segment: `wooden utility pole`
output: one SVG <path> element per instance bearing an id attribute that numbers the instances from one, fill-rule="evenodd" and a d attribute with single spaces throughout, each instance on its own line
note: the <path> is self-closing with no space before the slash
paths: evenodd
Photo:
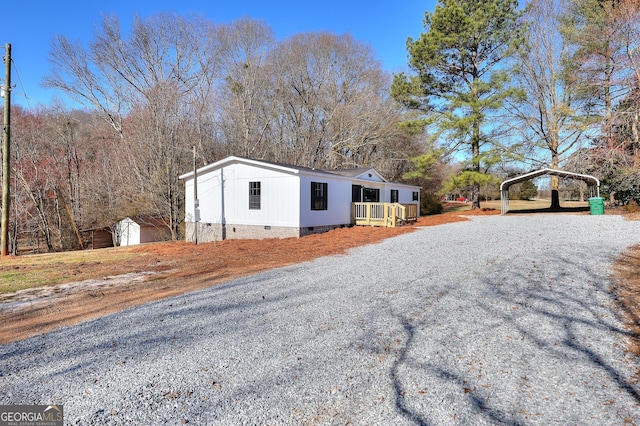
<path id="1" fill-rule="evenodd" d="M 2 200 L 1 223 L 0 251 L 1 256 L 9 255 L 9 233 L 8 235 L 9 223 L 10 195 L 10 104 L 11 82 L 11 44 L 7 43 L 5 47 L 5 56 L 4 60 L 5 66 L 4 107 L 3 148 L 2 152 L 3 156 L 2 161 Z"/>

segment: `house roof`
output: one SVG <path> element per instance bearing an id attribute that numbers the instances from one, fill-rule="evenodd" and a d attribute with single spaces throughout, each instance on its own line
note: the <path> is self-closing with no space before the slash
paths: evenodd
<path id="1" fill-rule="evenodd" d="M 322 169 L 312 168 L 300 166 L 291 165 L 283 163 L 274 162 L 263 160 L 255 160 L 255 161 L 266 164 L 276 167 L 281 167 L 302 172 L 318 174 L 337 175 L 342 175 L 336 171 L 329 171 Z"/>
<path id="2" fill-rule="evenodd" d="M 367 168 L 352 168 L 350 169 L 337 169 L 332 172 L 345 176 L 354 177 L 355 177 L 367 172 L 368 171 L 373 169 Z"/>
<path id="3" fill-rule="evenodd" d="M 329 171 L 320 169 L 297 166 L 262 160 L 251 159 L 233 156 L 230 156 L 223 159 L 197 169 L 197 175 L 218 169 L 226 165 L 236 163 L 242 163 L 252 165 L 259 167 L 265 167 L 291 174 L 299 174 L 303 173 L 307 174 L 322 175 L 330 176 L 336 178 L 345 178 L 362 180 L 374 182 L 390 183 L 373 168 L 364 168 L 342 169 Z M 180 180 L 192 179 L 194 175 L 193 171 L 189 172 L 179 176 Z M 417 187 L 400 183 L 393 183 L 399 185 Z M 370 179 L 375 176 L 378 179 Z"/>
<path id="4" fill-rule="evenodd" d="M 136 216 L 129 216 L 122 219 L 117 222 L 120 222 L 127 219 L 131 220 L 137 224 L 142 226 L 163 227 L 167 227 L 168 221 L 164 218 L 160 216 L 152 215 L 138 215 Z"/>
<path id="5" fill-rule="evenodd" d="M 296 166 L 279 163 L 262 160 L 257 160 L 234 156 L 230 156 L 223 159 L 197 169 L 197 174 L 205 173 L 211 170 L 215 170 L 225 166 L 225 165 L 235 163 L 242 163 L 262 167 L 267 167 L 287 173 L 297 174 L 304 172 L 314 174 L 323 174 L 335 176 L 341 176 L 336 173 L 329 172 L 324 170 L 299 166 Z M 179 176 L 179 179 L 188 179 L 193 178 L 194 172 L 192 171 Z"/>

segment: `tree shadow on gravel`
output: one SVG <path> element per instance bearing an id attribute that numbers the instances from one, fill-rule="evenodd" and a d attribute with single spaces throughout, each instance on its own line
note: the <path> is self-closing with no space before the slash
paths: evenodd
<path id="1" fill-rule="evenodd" d="M 465 379 L 456 373 L 437 365 L 421 364 L 417 365 L 412 359 L 412 347 L 416 334 L 416 327 L 405 317 L 395 315 L 395 319 L 402 325 L 406 337 L 402 345 L 398 350 L 397 355 L 391 366 L 390 375 L 395 396 L 395 406 L 398 413 L 403 417 L 418 426 L 427 426 L 431 424 L 424 413 L 412 407 L 406 395 L 409 391 L 403 382 L 403 378 L 400 369 L 406 366 L 423 370 L 427 369 L 440 380 L 455 384 L 460 389 L 460 393 L 467 401 L 477 415 L 483 417 L 493 423 L 509 425 L 517 425 L 521 423 L 515 422 L 492 407 L 488 400 L 478 393 L 472 391 L 467 387 Z M 433 421 L 434 424 L 440 423 Z"/>
<path id="2" fill-rule="evenodd" d="M 640 404 L 640 393 L 623 372 L 595 350 L 600 342 L 588 340 L 590 336 L 596 336 L 602 333 L 612 335 L 621 344 L 628 338 L 638 338 L 637 334 L 623 328 L 618 321 L 612 322 L 620 316 L 616 309 L 616 297 L 610 291 L 608 280 L 593 284 L 594 288 L 574 291 L 570 288 L 563 289 L 557 283 L 568 282 L 572 277 L 566 276 L 562 268 L 563 263 L 575 271 L 572 261 L 567 261 L 561 253 L 553 253 L 548 256 L 555 259 L 558 265 L 555 277 L 546 277 L 542 279 L 532 279 L 531 275 L 520 271 L 509 271 L 510 275 L 484 278 L 484 285 L 494 293 L 493 304 L 483 303 L 483 309 L 490 315 L 501 320 L 535 343 L 540 350 L 555 356 L 566 356 L 570 354 L 588 360 L 591 365 L 602 371 L 624 392 Z M 559 346 L 539 333 L 533 326 L 524 327 L 516 320 L 524 315 L 522 312 L 554 327 L 555 331 L 560 333 Z M 506 306 L 518 307 L 518 314 L 513 314 L 495 307 Z M 509 280 L 528 284 L 523 287 L 518 287 L 515 292 L 509 286 Z M 605 299 L 599 301 L 589 297 L 595 293 L 601 294 Z M 597 274 L 587 268 L 585 275 Z"/>
<path id="3" fill-rule="evenodd" d="M 511 385 L 524 394 L 525 389 L 518 389 L 520 373 L 528 380 L 536 380 L 537 373 L 545 377 L 533 397 L 540 398 L 569 394 L 574 387 L 588 395 L 590 410 L 597 411 L 597 403 L 609 404 L 618 399 L 615 388 L 630 399 L 629 414 L 637 410 L 640 403 L 640 393 L 621 351 L 615 348 L 626 339 L 638 335 L 623 328 L 619 321 L 615 296 L 610 291 L 609 280 L 587 260 L 594 256 L 588 248 L 578 249 L 587 261 L 575 265 L 575 255 L 565 256 L 561 249 L 548 251 L 549 266 L 532 264 L 527 268 L 513 271 L 508 262 L 493 264 L 491 274 L 461 285 L 480 286 L 483 296 L 471 302 L 484 317 L 477 319 L 470 315 L 467 319 L 472 332 L 462 337 L 468 339 L 486 334 L 498 339 L 503 331 L 513 336 L 512 344 L 525 350 L 532 348 L 535 353 L 532 359 L 543 361 L 542 367 L 533 362 L 514 367 L 517 374 Z M 454 404 L 480 423 L 517 425 L 528 423 L 533 419 L 524 414 L 529 407 L 524 395 L 512 401 L 514 409 L 497 400 L 494 391 L 470 385 L 474 380 L 460 364 L 447 365 L 431 353 L 429 358 L 423 359 L 422 349 L 440 345 L 445 348 L 446 337 L 432 341 L 434 334 L 424 331 L 436 326 L 437 312 L 426 315 L 395 312 L 390 303 L 385 314 L 392 330 L 401 330 L 401 343 L 397 346 L 388 370 L 398 415 L 416 425 L 442 424 L 442 418 L 436 418 L 428 404 L 436 404 L 443 395 L 430 396 L 427 391 L 415 391 L 429 384 L 453 390 Z M 548 415 L 566 419 L 580 412 L 581 402 L 565 401 L 571 409 L 568 413 L 557 411 Z M 561 374 L 562 383 L 555 383 L 559 390 L 544 389 L 547 375 Z M 545 368 L 544 360 L 561 369 L 558 373 L 528 369 Z M 602 384 L 582 383 L 589 374 L 599 377 Z M 368 350 L 381 352 L 382 343 L 369 342 Z M 470 421 L 459 417 L 444 420 L 453 422 Z M 532 346 L 521 346 L 517 336 Z M 424 310 L 438 308 L 429 303 Z M 491 384 L 499 383 L 499 379 L 493 376 Z"/>
<path id="4" fill-rule="evenodd" d="M 401 324 L 404 331 L 405 337 L 403 346 L 398 350 L 398 354 L 393 362 L 390 373 L 391 378 L 395 395 L 395 406 L 398 412 L 405 418 L 420 426 L 426 426 L 429 424 L 427 420 L 422 414 L 415 411 L 407 404 L 405 399 L 406 389 L 404 389 L 399 373 L 399 366 L 409 362 L 408 355 L 415 337 L 415 327 L 405 318 L 396 316 L 396 320 Z"/>
<path id="5" fill-rule="evenodd" d="M 450 289 L 436 289 L 432 282 L 424 281 L 430 287 L 423 299 L 413 298 L 408 304 L 400 300 L 392 300 L 395 294 L 387 294 L 388 299 L 380 309 L 372 309 L 365 323 L 358 350 L 375 355 L 386 369 L 393 397 L 394 409 L 401 418 L 417 426 L 448 423 L 460 424 L 481 423 L 480 419 L 489 424 L 520 425 L 511 413 L 507 413 L 492 405 L 486 393 L 474 391 L 469 384 L 470 380 L 464 373 L 449 367 L 433 358 L 425 357 L 421 350 L 425 345 L 425 330 L 431 330 L 435 327 L 433 313 L 441 302 L 455 298 Z M 440 401 L 453 396 L 443 394 L 429 395 L 430 385 L 437 389 L 442 382 L 447 384 L 443 387 L 454 388 L 455 401 Z M 434 343 L 428 340 L 426 344 L 431 347 L 441 345 L 448 337 L 442 334 Z M 463 415 L 456 417 L 456 410 Z M 400 308 L 393 308 L 394 304 Z"/>

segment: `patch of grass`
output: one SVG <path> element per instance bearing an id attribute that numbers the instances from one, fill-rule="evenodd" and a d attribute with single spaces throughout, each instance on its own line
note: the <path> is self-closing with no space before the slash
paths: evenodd
<path id="1" fill-rule="evenodd" d="M 24 288 L 29 288 L 24 283 L 25 276 L 17 272 L 1 272 L 0 275 L 0 293 L 5 293 L 14 292 L 20 290 Z"/>
<path id="2" fill-rule="evenodd" d="M 0 261 L 0 294 L 11 293 L 19 290 L 31 288 L 89 279 L 103 278 L 108 276 L 131 272 L 126 265 L 128 260 L 146 255 L 142 253 L 122 248 L 91 251 L 71 252 L 17 256 L 11 256 Z"/>
<path id="3" fill-rule="evenodd" d="M 443 207 L 443 211 L 446 213 L 453 212 L 462 212 L 467 211 L 471 209 L 471 203 L 451 202 L 446 202 Z M 484 207 L 482 204 L 480 206 Z"/>

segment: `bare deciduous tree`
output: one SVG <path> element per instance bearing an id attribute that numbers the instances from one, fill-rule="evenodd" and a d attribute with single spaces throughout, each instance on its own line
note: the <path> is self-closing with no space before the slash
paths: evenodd
<path id="1" fill-rule="evenodd" d="M 272 85 L 277 76 L 274 75 L 271 58 L 277 46 L 272 29 L 260 21 L 244 18 L 229 25 L 222 26 L 216 31 L 220 50 L 219 57 L 223 76 L 222 83 L 219 87 L 218 105 L 222 111 L 216 116 L 220 130 L 224 133 L 226 153 L 252 158 L 265 158 L 273 147 L 269 138 L 269 128 L 275 114 L 275 103 L 273 102 Z"/>
<path id="2" fill-rule="evenodd" d="M 63 37 L 59 37 L 54 44 L 51 56 L 52 74 L 44 81 L 48 86 L 59 88 L 83 103 L 98 110 L 104 118 L 123 139 L 120 149 L 126 152 L 126 159 L 130 176 L 138 185 L 130 185 L 129 202 L 141 210 L 145 204 L 150 211 L 143 212 L 159 214 L 166 218 L 174 236 L 177 237 L 182 208 L 181 186 L 176 177 L 188 167 L 190 147 L 196 142 L 203 144 L 202 130 L 208 128 L 206 121 L 215 82 L 215 68 L 212 25 L 204 19 L 193 17 L 189 19 L 174 15 L 160 14 L 145 20 L 136 17 L 129 37 L 123 35 L 117 17 L 106 17 L 88 50 L 73 44 Z"/>
<path id="3" fill-rule="evenodd" d="M 397 110 L 388 96 L 389 78 L 383 71 L 369 47 L 357 42 L 349 35 L 338 36 L 327 33 L 298 34 L 283 42 L 279 49 L 276 69 L 279 76 L 277 83 L 278 120 L 274 124 L 275 132 L 273 138 L 283 144 L 275 159 L 307 166 L 329 168 L 359 165 L 371 160 L 377 148 L 388 143 L 399 135 L 397 125 L 400 120 Z"/>
<path id="4" fill-rule="evenodd" d="M 580 100 L 578 96 L 581 83 L 567 73 L 567 63 L 571 52 L 568 44 L 558 29 L 562 14 L 566 7 L 565 0 L 531 0 L 522 21 L 528 24 L 529 33 L 528 45 L 519 53 L 520 64 L 518 78 L 526 93 L 525 99 L 520 104 L 512 104 L 512 111 L 521 124 L 521 129 L 534 163 L 540 163 L 555 170 L 579 144 L 591 118 L 591 112 L 586 102 Z M 551 181 L 552 201 L 551 208 L 560 209 L 559 196 L 559 179 L 553 175 Z"/>
<path id="5" fill-rule="evenodd" d="M 591 161 L 585 167 L 601 177 L 614 196 L 616 191 L 624 203 L 633 198 L 640 199 L 640 194 L 635 188 L 640 187 L 637 169 L 640 164 L 640 96 L 638 96 L 640 84 L 640 0 L 570 0 L 564 28 L 573 49 L 573 54 L 570 62 L 572 75 L 580 81 L 585 90 L 581 94 L 600 116 L 598 131 L 592 135 L 594 148 L 587 157 Z"/>

